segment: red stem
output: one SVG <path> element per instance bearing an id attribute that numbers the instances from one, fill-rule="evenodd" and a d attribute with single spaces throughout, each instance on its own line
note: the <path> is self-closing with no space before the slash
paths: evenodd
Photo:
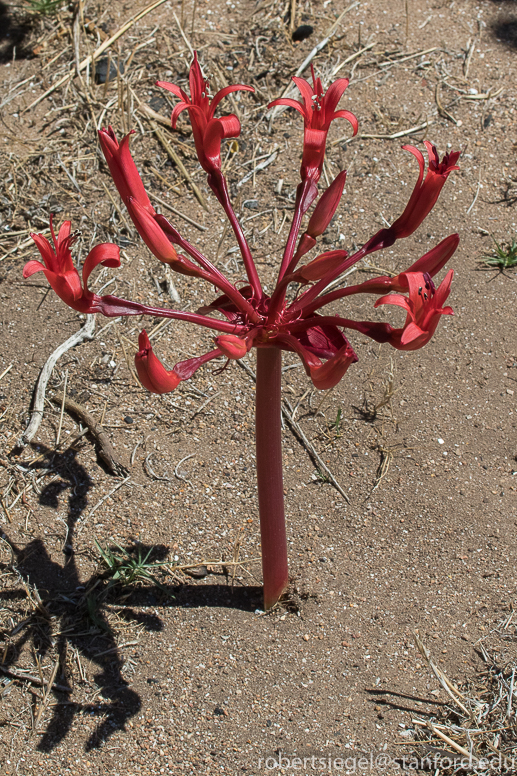
<path id="1" fill-rule="evenodd" d="M 238 243 L 249 282 L 253 290 L 255 299 L 260 299 L 262 295 L 262 288 L 255 264 L 248 244 L 241 225 L 232 207 L 225 177 L 220 170 L 214 170 L 207 178 L 209 185 L 222 206 L 231 225 Z"/>
<path id="2" fill-rule="evenodd" d="M 265 610 L 270 609 L 278 600 L 287 587 L 288 575 L 287 546 L 284 507 L 281 437 L 281 351 L 276 348 L 257 348 L 256 415 L 256 460 L 259 506 L 262 555 L 264 606 Z"/>

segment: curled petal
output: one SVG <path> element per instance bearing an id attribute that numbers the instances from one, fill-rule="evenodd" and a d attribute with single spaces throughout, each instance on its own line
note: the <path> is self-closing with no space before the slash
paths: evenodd
<path id="1" fill-rule="evenodd" d="M 177 121 L 182 111 L 191 107 L 187 102 L 182 101 L 174 106 L 171 116 L 171 125 L 174 130 L 176 127 Z"/>
<path id="2" fill-rule="evenodd" d="M 376 300 L 374 304 L 374 308 L 384 305 L 390 305 L 399 306 L 406 310 L 407 312 L 412 313 L 413 309 L 409 301 L 405 296 L 397 294 L 388 294 Z"/>
<path id="3" fill-rule="evenodd" d="M 333 119 L 338 118 L 344 118 L 349 121 L 352 126 L 353 130 L 353 136 L 357 135 L 358 129 L 358 120 L 354 114 L 346 110 L 339 110 L 334 113 L 332 117 Z"/>
<path id="4" fill-rule="evenodd" d="M 268 109 L 278 106 L 283 106 L 290 107 L 296 110 L 305 118 L 306 114 L 306 110 L 302 104 L 298 101 L 290 98 L 279 98 L 268 104 Z"/>
<path id="5" fill-rule="evenodd" d="M 320 390 L 327 390 L 336 386 L 342 378 L 351 364 L 357 362 L 358 358 L 355 352 L 347 341 L 335 355 L 320 366 L 310 368 L 310 376 L 315 387 Z"/>
<path id="6" fill-rule="evenodd" d="M 233 84 L 223 88 L 215 94 L 211 102 L 210 106 L 210 110 L 209 117 L 212 118 L 218 105 L 221 100 L 229 94 L 238 91 L 242 91 L 255 92 L 254 88 L 250 86 L 239 84 Z"/>
<path id="7" fill-rule="evenodd" d="M 31 260 L 25 264 L 23 271 L 23 276 L 25 279 L 31 276 L 37 272 L 45 270 L 45 266 L 40 262 L 36 260 Z"/>
<path id="8" fill-rule="evenodd" d="M 106 267 L 117 268 L 120 266 L 120 250 L 118 246 L 110 243 L 104 243 L 96 246 L 90 251 L 83 265 L 82 274 L 84 286 L 88 288 L 88 280 L 91 273 L 99 263 Z"/>
<path id="9" fill-rule="evenodd" d="M 239 136 L 241 128 L 238 117 L 232 114 L 218 119 L 211 119 L 208 123 L 203 138 L 203 147 L 204 155 L 209 159 L 210 166 L 220 167 L 221 162 L 220 158 L 221 148 L 221 141 L 226 138 L 234 138 Z"/>
<path id="10" fill-rule="evenodd" d="M 182 379 L 174 370 L 170 371 L 166 370 L 160 360 L 155 355 L 145 330 L 139 334 L 139 350 L 135 357 L 135 364 L 139 379 L 143 386 L 151 392 L 161 394 L 173 391 Z"/>

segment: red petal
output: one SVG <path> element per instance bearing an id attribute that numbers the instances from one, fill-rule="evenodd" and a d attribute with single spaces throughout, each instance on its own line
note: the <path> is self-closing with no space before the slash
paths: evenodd
<path id="1" fill-rule="evenodd" d="M 35 233 L 31 233 L 30 237 L 34 240 L 46 267 L 48 269 L 52 271 L 57 271 L 58 269 L 56 256 L 52 247 L 47 239 L 42 235 Z"/>
<path id="2" fill-rule="evenodd" d="M 324 108 L 326 116 L 331 116 L 334 112 L 344 92 L 349 84 L 349 80 L 345 78 L 339 78 L 330 85 L 324 97 Z"/>
<path id="3" fill-rule="evenodd" d="M 318 367 L 310 369 L 310 376 L 315 387 L 320 390 L 328 390 L 336 386 L 344 375 L 351 364 L 357 362 L 358 358 L 350 344 L 347 341 L 338 352 L 325 363 Z"/>
<path id="4" fill-rule="evenodd" d="M 301 94 L 304 101 L 305 106 L 306 116 L 309 121 L 312 113 L 313 103 L 312 98 L 314 95 L 314 90 L 306 80 L 299 77 L 294 76 L 292 79 L 295 83 Z"/>
<path id="5" fill-rule="evenodd" d="M 417 324 L 412 322 L 403 328 L 400 340 L 400 344 L 404 347 L 406 347 L 411 344 L 416 345 L 415 341 L 425 336 L 427 333 L 423 331 L 419 328 Z"/>
<path id="6" fill-rule="evenodd" d="M 307 112 L 302 103 L 296 100 L 289 98 L 279 98 L 268 104 L 268 110 L 276 106 L 285 106 L 293 108 L 299 112 L 306 120 L 311 117 L 308 117 Z"/>
<path id="7" fill-rule="evenodd" d="M 254 88 L 250 86 L 239 84 L 235 84 L 233 85 L 229 85 L 218 91 L 211 101 L 210 106 L 209 118 L 213 117 L 216 109 L 220 101 L 229 94 L 238 91 L 242 91 L 255 92 Z"/>
<path id="8" fill-rule="evenodd" d="M 445 239 L 414 263 L 406 272 L 416 272 L 429 273 L 432 277 L 440 271 L 451 257 L 455 251 L 459 243 L 459 234 L 452 234 Z"/>
<path id="9" fill-rule="evenodd" d="M 153 254 L 162 262 L 171 264 L 178 260 L 178 256 L 175 249 L 153 217 L 148 212 L 136 199 L 130 197 L 128 204 L 128 211 L 140 235 Z"/>
<path id="10" fill-rule="evenodd" d="M 413 315 L 413 310 L 409 303 L 407 297 L 397 294 L 388 294 L 376 300 L 374 304 L 374 308 L 384 305 L 390 305 L 399 306 L 406 310 L 410 315 Z"/>
<path id="11" fill-rule="evenodd" d="M 36 260 L 31 260 L 24 266 L 23 273 L 23 277 L 26 279 L 34 274 L 39 271 L 43 271 L 46 269 L 43 264 Z"/>
<path id="12" fill-rule="evenodd" d="M 292 281 L 305 281 L 307 282 L 319 280 L 329 273 L 336 269 L 348 255 L 346 251 L 337 250 L 324 253 L 319 256 L 304 266 L 299 268 L 292 276 Z"/>
<path id="13" fill-rule="evenodd" d="M 110 243 L 104 243 L 96 246 L 90 251 L 84 263 L 82 271 L 83 282 L 86 290 L 88 287 L 88 280 L 91 273 L 96 266 L 101 263 L 102 265 L 107 267 L 116 268 L 120 266 L 120 250 L 118 246 Z"/>
<path id="14" fill-rule="evenodd" d="M 224 335 L 224 334 L 214 338 L 217 346 L 223 355 L 230 359 L 237 360 L 243 357 L 249 350 L 245 341 L 238 337 L 233 335 Z"/>
<path id="15" fill-rule="evenodd" d="M 454 272 L 451 268 L 436 291 L 433 301 L 435 302 L 437 308 L 442 308 L 444 303 L 448 297 L 450 293 L 451 285 Z"/>
<path id="16" fill-rule="evenodd" d="M 156 86 L 163 88 L 169 91 L 186 103 L 190 102 L 187 94 L 178 86 L 169 82 L 157 81 Z"/>
<path id="17" fill-rule="evenodd" d="M 173 129 L 177 128 L 176 127 L 177 121 L 179 116 L 183 110 L 191 108 L 191 104 L 183 101 L 174 106 L 171 116 L 171 124 Z"/>
<path id="18" fill-rule="evenodd" d="M 220 151 L 222 139 L 238 137 L 241 129 L 240 123 L 236 115 L 232 114 L 218 119 L 212 119 L 209 121 L 203 137 L 203 149 L 207 158 L 215 167 L 220 168 Z"/>
<path id="19" fill-rule="evenodd" d="M 351 124 L 353 129 L 353 135 L 355 136 L 358 131 L 358 120 L 354 114 L 346 110 L 339 110 L 332 115 L 331 120 L 338 118 L 344 118 L 348 120 Z"/>
<path id="20" fill-rule="evenodd" d="M 119 145 L 110 126 L 109 131 L 103 129 L 99 133 L 99 141 L 115 184 L 124 202 L 127 203 L 128 196 L 134 197 L 150 214 L 154 215 L 155 211 L 150 202 L 135 164 L 130 152 L 129 143 L 132 131 L 124 137 Z"/>

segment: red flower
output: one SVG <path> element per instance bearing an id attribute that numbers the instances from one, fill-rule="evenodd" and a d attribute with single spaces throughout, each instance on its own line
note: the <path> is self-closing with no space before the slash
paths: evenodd
<path id="1" fill-rule="evenodd" d="M 101 312 L 102 298 L 89 291 L 87 284 L 90 273 L 99 263 L 105 266 L 115 268 L 120 266 L 119 247 L 113 244 L 106 243 L 95 246 L 88 255 L 84 263 L 82 273 L 83 285 L 73 263 L 70 249 L 76 239 L 77 235 L 71 233 L 71 221 L 63 222 L 56 237 L 53 227 L 53 217 L 50 216 L 50 227 L 53 243 L 53 247 L 43 235 L 31 233 L 32 238 L 36 244 L 43 260 L 43 264 L 36 260 L 29 261 L 24 267 L 23 276 L 27 278 L 39 271 L 43 271 L 49 283 L 58 296 L 70 307 L 82 313 Z"/>
<path id="2" fill-rule="evenodd" d="M 147 333 L 144 329 L 139 336 L 139 350 L 135 356 L 135 364 L 140 381 L 145 388 L 151 392 L 161 394 L 173 391 L 181 381 L 189 379 L 200 366 L 214 358 L 223 355 L 219 349 L 214 350 L 200 357 L 189 359 L 179 363 L 170 371 L 166 369 L 154 353 Z"/>
<path id="3" fill-rule="evenodd" d="M 224 356 L 232 360 L 238 360 L 244 356 L 248 352 L 250 348 L 245 340 L 233 335 L 223 335 L 225 334 L 219 336 L 215 339 L 217 346 Z"/>
<path id="4" fill-rule="evenodd" d="M 128 133 L 119 144 L 111 125 L 107 130 L 103 128 L 99 132 L 99 140 L 111 174 L 118 191 L 138 232 L 150 250 L 158 259 L 164 263 L 170 264 L 172 268 L 184 274 L 196 274 L 191 272 L 184 272 L 181 267 L 182 263 L 178 258 L 174 247 L 156 222 L 152 223 L 157 214 L 150 202 L 135 164 L 130 152 L 129 145 L 130 136 L 135 132 Z"/>
<path id="5" fill-rule="evenodd" d="M 306 230 L 300 239 L 296 253 L 291 262 L 291 266 L 295 267 L 301 257 L 307 253 L 316 243 L 316 238 L 324 233 L 335 213 L 339 204 L 343 191 L 346 180 L 347 172 L 342 170 L 322 195 L 317 203 L 311 216 Z"/>
<path id="6" fill-rule="evenodd" d="M 279 105 L 291 107 L 298 111 L 304 118 L 304 143 L 301 168 L 300 173 L 302 180 L 309 179 L 317 182 L 321 174 L 323 164 L 327 134 L 332 121 L 337 118 L 345 118 L 352 124 L 354 136 L 358 130 L 358 123 L 354 114 L 345 110 L 336 110 L 337 105 L 349 83 L 348 79 L 341 78 L 332 83 L 325 94 L 320 79 L 315 77 L 314 70 L 311 64 L 313 83 L 312 87 L 306 80 L 295 76 L 293 80 L 301 93 L 303 102 L 288 98 L 280 98 L 270 103 L 269 108 Z"/>
<path id="7" fill-rule="evenodd" d="M 254 92 L 253 87 L 238 84 L 224 87 L 210 100 L 210 88 L 209 81 L 204 77 L 195 52 L 189 75 L 190 91 L 190 99 L 183 89 L 171 83 L 159 81 L 157 85 L 166 89 L 178 97 L 180 101 L 174 108 L 171 118 L 172 127 L 175 128 L 178 117 L 183 110 L 187 109 L 190 117 L 198 158 L 203 168 L 208 174 L 221 169 L 220 147 L 222 139 L 238 137 L 241 129 L 239 119 L 233 114 L 215 119 L 214 114 L 219 102 L 230 93 L 241 90 Z"/>
<path id="8" fill-rule="evenodd" d="M 379 249 L 391 246 L 396 240 L 411 235 L 420 225 L 434 206 L 449 174 L 454 170 L 460 169 L 456 164 L 461 152 L 452 152 L 445 154 L 440 163 L 436 147 L 428 141 L 424 141 L 428 154 L 429 161 L 427 173 L 424 180 L 425 161 L 422 153 L 416 147 L 409 145 L 402 146 L 415 156 L 419 164 L 419 176 L 409 201 L 401 216 L 388 228 L 382 229 L 367 242 L 363 249 L 366 254 Z"/>
<path id="9" fill-rule="evenodd" d="M 98 134 L 101 147 L 109 167 L 111 175 L 122 199 L 126 205 L 131 196 L 136 201 L 153 216 L 157 213 L 150 202 L 135 164 L 130 152 L 129 143 L 131 135 L 135 133 L 134 129 L 125 135 L 119 145 L 111 125 L 108 129 L 102 128 Z"/>
<path id="10" fill-rule="evenodd" d="M 405 273 L 409 292 L 409 298 L 398 294 L 389 294 L 377 300 L 374 307 L 385 305 L 395 305 L 401 307 L 407 311 L 406 322 L 402 328 L 394 329 L 388 324 L 385 325 L 388 336 L 381 340 L 371 333 L 372 337 L 378 341 L 386 341 L 398 350 L 415 350 L 425 345 L 432 337 L 442 315 L 453 315 L 453 310 L 449 307 L 442 307 L 449 295 L 452 279 L 454 273 L 451 269 L 437 289 L 428 273 L 410 272 Z"/>
<path id="11" fill-rule="evenodd" d="M 433 277 L 444 267 L 457 249 L 459 242 L 459 234 L 451 234 L 418 260 L 405 271 L 393 277 L 383 276 L 372 278 L 360 284 L 350 286 L 330 292 L 319 297 L 314 302 L 303 305 L 306 315 L 332 302 L 345 297 L 360 293 L 382 294 L 391 291 L 408 291 L 408 273 L 426 273 Z M 300 268 L 295 274 L 303 273 L 304 268 Z"/>

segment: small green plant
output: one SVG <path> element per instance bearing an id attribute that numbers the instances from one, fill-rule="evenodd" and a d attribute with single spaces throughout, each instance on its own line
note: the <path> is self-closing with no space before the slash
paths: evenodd
<path id="1" fill-rule="evenodd" d="M 86 617 L 92 625 L 100 631 L 103 631 L 113 636 L 113 631 L 101 615 L 100 610 L 102 603 L 102 594 L 98 596 L 92 591 L 86 597 L 85 604 L 86 602 Z"/>
<path id="2" fill-rule="evenodd" d="M 119 551 L 118 553 L 109 547 L 104 548 L 95 540 L 96 546 L 107 569 L 109 577 L 115 582 L 117 582 L 124 586 L 128 586 L 139 580 L 151 581 L 164 592 L 170 595 L 168 589 L 157 580 L 150 570 L 163 568 L 165 564 L 148 561 L 152 553 L 152 547 L 144 557 L 140 546 L 133 555 L 116 543 L 113 544 Z"/>
<path id="3" fill-rule="evenodd" d="M 482 266 L 486 268 L 496 268 L 501 271 L 512 268 L 517 267 L 517 241 L 513 238 L 511 245 L 507 244 L 503 245 L 499 243 L 494 239 L 495 246 L 490 254 L 485 254 L 480 261 Z"/>
<path id="4" fill-rule="evenodd" d="M 25 5 L 28 10 L 35 14 L 46 16 L 50 16 L 56 14 L 63 2 L 63 0 L 25 0 Z"/>

